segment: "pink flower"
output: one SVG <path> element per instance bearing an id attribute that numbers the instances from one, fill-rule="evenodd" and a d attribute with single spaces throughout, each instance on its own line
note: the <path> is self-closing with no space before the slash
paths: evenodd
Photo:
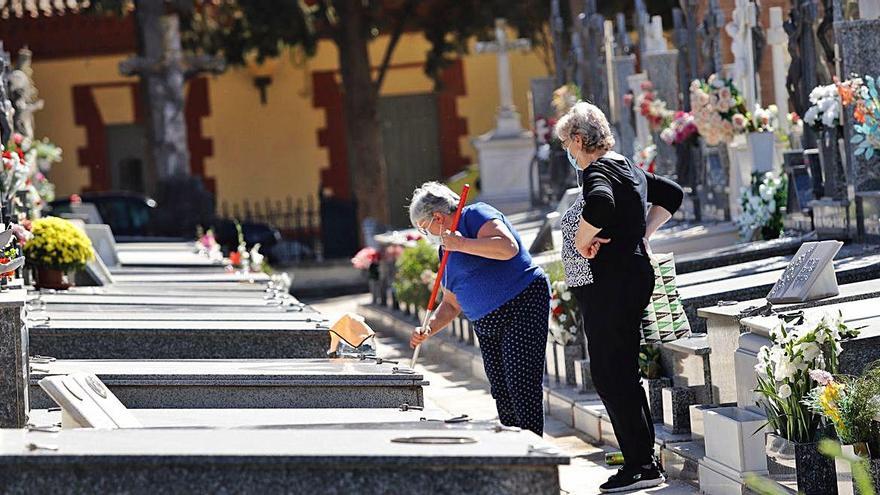
<path id="1" fill-rule="evenodd" d="M 811 370 L 808 375 L 815 381 L 821 385 L 825 386 L 832 382 L 833 382 L 833 376 L 829 372 L 822 370 Z"/>
<path id="2" fill-rule="evenodd" d="M 352 265 L 357 269 L 361 270 L 365 270 L 369 269 L 371 265 L 379 260 L 379 254 L 373 247 L 365 247 L 358 252 L 351 260 Z"/>
<path id="3" fill-rule="evenodd" d="M 18 133 L 14 133 L 13 136 L 13 140 L 15 144 L 20 146 L 22 144 L 24 137 L 22 134 Z"/>

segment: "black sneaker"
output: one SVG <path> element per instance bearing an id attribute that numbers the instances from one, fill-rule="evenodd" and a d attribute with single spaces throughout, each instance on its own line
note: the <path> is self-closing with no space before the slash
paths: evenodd
<path id="1" fill-rule="evenodd" d="M 666 480 L 665 476 L 658 467 L 656 462 L 651 467 L 647 468 L 637 467 L 633 468 L 627 467 L 620 468 L 617 473 L 611 476 L 608 481 L 600 486 L 601 493 L 611 493 L 622 492 L 653 487 L 663 484 Z"/>

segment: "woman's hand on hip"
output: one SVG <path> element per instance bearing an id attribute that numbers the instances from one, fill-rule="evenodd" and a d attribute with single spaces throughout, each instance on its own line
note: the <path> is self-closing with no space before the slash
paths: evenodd
<path id="1" fill-rule="evenodd" d="M 410 343 L 411 348 L 415 349 L 419 345 L 426 341 L 431 335 L 431 331 L 430 327 L 416 327 L 413 331 L 411 336 Z"/>
<path id="2" fill-rule="evenodd" d="M 602 244 L 606 244 L 610 242 L 610 239 L 594 238 L 593 240 L 587 248 L 585 253 L 583 253 L 585 258 L 590 259 L 594 259 L 597 255 L 600 249 Z"/>
<path id="3" fill-rule="evenodd" d="M 462 251 L 467 240 L 461 233 L 457 231 L 453 232 L 448 229 L 441 233 L 441 239 L 444 249 L 450 252 Z"/>

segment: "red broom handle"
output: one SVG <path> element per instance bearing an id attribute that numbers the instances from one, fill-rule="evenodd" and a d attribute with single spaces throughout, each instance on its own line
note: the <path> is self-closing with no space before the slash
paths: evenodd
<path id="1" fill-rule="evenodd" d="M 442 276 L 445 270 L 450 252 L 448 250 L 444 250 L 433 287 L 432 292 L 427 307 L 427 311 L 430 312 L 434 309 L 439 290 L 441 284 Z M 465 184 L 462 189 L 458 206 L 453 218 L 451 231 L 456 232 L 463 208 L 465 205 L 470 187 L 469 184 Z"/>

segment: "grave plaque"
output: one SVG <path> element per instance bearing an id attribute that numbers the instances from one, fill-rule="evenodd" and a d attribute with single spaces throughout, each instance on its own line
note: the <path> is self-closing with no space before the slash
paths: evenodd
<path id="1" fill-rule="evenodd" d="M 825 241 L 804 243 L 767 296 L 768 303 L 776 304 L 795 303 L 835 296 L 839 294 L 836 276 L 832 260 L 843 245 L 840 241 Z"/>
<path id="2" fill-rule="evenodd" d="M 789 185 L 788 189 L 787 212 L 799 212 L 808 208 L 809 202 L 816 198 L 814 196 L 813 179 L 809 165 L 805 162 L 803 150 L 793 150 L 784 153 L 784 169 L 788 177 Z"/>

